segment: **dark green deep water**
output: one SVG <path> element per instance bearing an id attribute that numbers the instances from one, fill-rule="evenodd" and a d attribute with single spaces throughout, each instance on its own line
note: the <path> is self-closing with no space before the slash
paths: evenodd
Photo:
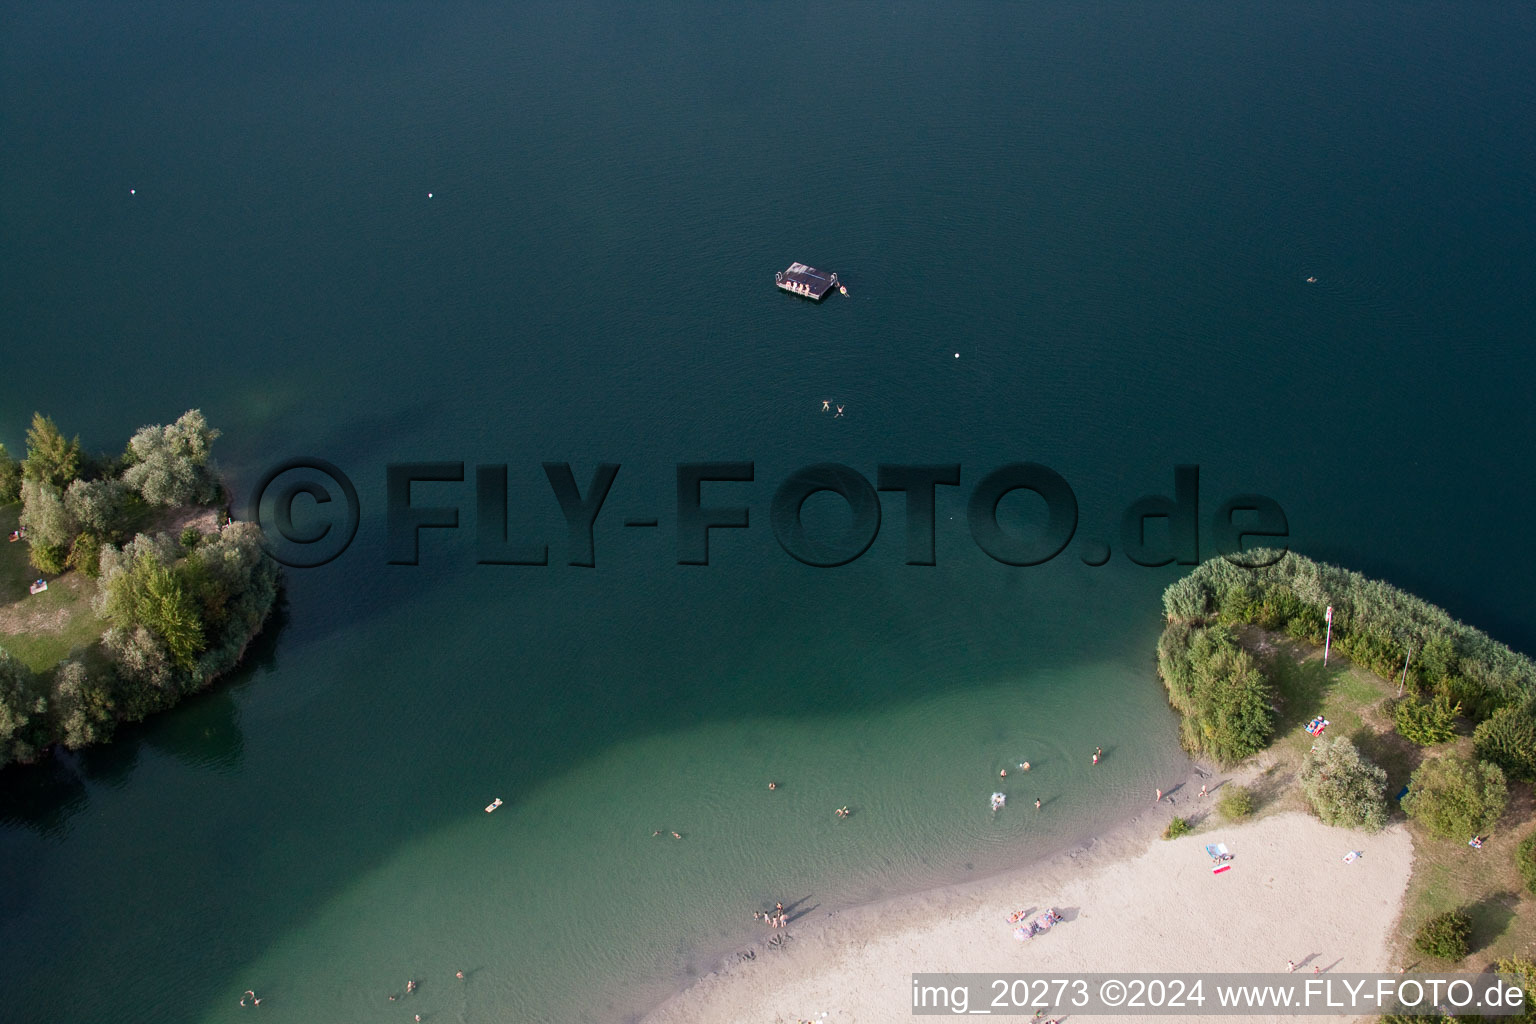
<path id="1" fill-rule="evenodd" d="M 1511 8 L 1433 4 L 674 6 L 668 7 L 318 4 L 7 4 L 0 51 L 0 437 L 15 451 L 34 408 L 101 449 L 196 405 L 226 431 L 219 455 L 237 492 L 282 458 L 318 454 L 352 475 L 364 510 L 356 544 L 328 567 L 290 573 L 284 612 L 238 677 L 103 748 L 0 774 L 0 1018 L 67 1022 L 234 1021 L 241 990 L 256 987 L 268 1022 L 407 1020 L 385 995 L 424 977 L 416 1009 L 441 1021 L 626 1019 L 752 937 L 750 908 L 800 898 L 811 914 L 1028 861 L 1134 813 L 1183 764 L 1152 664 L 1161 590 L 1177 571 L 1132 566 L 1118 549 L 1118 511 L 1198 463 L 1204 511 L 1243 490 L 1279 501 L 1299 550 L 1393 580 L 1525 651 L 1536 649 L 1536 593 L 1529 574 L 1532 288 L 1536 281 L 1536 15 Z M 783 553 L 767 524 L 772 491 L 794 468 L 818 462 L 960 462 L 964 486 L 940 491 L 937 567 L 903 565 L 904 506 L 887 494 L 879 540 L 851 566 L 812 570 Z M 418 487 L 419 501 L 458 503 L 463 530 L 424 535 L 419 567 L 385 564 L 384 466 L 408 459 L 508 463 L 514 533 L 550 543 L 547 568 L 476 566 L 473 484 Z M 1011 569 L 981 555 L 963 525 L 969 488 L 991 468 L 1027 458 L 1062 473 L 1082 504 L 1078 541 L 1048 566 Z M 676 565 L 674 464 L 718 458 L 756 462 L 755 483 L 711 485 L 709 503 L 751 505 L 752 526 L 713 535 L 710 567 Z M 572 568 L 541 461 L 623 465 L 596 529 L 597 568 Z M 771 274 L 796 258 L 841 272 L 853 295 L 814 306 L 775 291 Z M 995 820 L 985 810 L 999 768 L 1029 757 L 1037 767 Z M 806 513 L 830 535 L 846 515 L 824 495 Z M 1116 548 L 1103 569 L 1081 563 L 1081 540 Z M 1017 496 L 1002 511 L 1017 526 L 1035 513 Z"/>

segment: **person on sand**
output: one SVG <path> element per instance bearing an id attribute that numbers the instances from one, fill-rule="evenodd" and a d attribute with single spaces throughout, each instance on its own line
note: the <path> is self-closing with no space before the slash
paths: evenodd
<path id="1" fill-rule="evenodd" d="M 1294 973 L 1297 967 L 1296 961 L 1288 959 L 1287 962 L 1288 972 Z"/>
<path id="2" fill-rule="evenodd" d="M 1159 787 L 1156 791 L 1156 797 L 1155 802 L 1160 803 L 1163 796 L 1163 792 Z"/>
<path id="3" fill-rule="evenodd" d="M 1203 784 L 1200 791 L 1199 796 L 1200 798 L 1204 798 L 1208 795 L 1207 786 Z"/>
<path id="4" fill-rule="evenodd" d="M 1100 754 L 1097 752 L 1095 752 L 1092 757 L 1092 763 L 1096 766 L 1099 762 L 1100 758 Z"/>

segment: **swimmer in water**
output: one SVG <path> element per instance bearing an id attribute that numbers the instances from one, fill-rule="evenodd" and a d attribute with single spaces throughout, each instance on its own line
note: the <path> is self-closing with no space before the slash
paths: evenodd
<path id="1" fill-rule="evenodd" d="M 771 780 L 768 784 L 768 788 L 771 790 L 777 790 L 777 783 Z"/>
<path id="2" fill-rule="evenodd" d="M 1042 802 L 1038 797 L 1035 801 L 1035 807 L 1038 811 L 1042 806 Z"/>
<path id="3" fill-rule="evenodd" d="M 844 415 L 845 406 L 841 404 L 837 406 L 836 412 L 834 418 L 838 418 Z"/>
<path id="4" fill-rule="evenodd" d="M 457 970 L 455 973 L 455 977 L 459 980 L 464 980 L 465 976 L 464 972 L 461 970 Z"/>
<path id="5" fill-rule="evenodd" d="M 683 837 L 678 833 L 674 831 L 670 833 L 674 839 L 680 840 Z"/>
<path id="6" fill-rule="evenodd" d="M 1006 778 L 1007 776 L 1006 769 L 1000 770 L 1000 778 Z"/>
<path id="7" fill-rule="evenodd" d="M 1031 766 L 1029 761 L 1027 761 L 1020 764 L 1020 769 L 1024 771 L 1029 771 Z"/>
<path id="8" fill-rule="evenodd" d="M 823 412 L 831 411 L 830 400 L 823 399 Z"/>

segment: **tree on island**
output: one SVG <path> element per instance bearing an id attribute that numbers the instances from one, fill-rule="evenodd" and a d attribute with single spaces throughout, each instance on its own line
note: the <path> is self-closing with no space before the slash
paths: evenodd
<path id="1" fill-rule="evenodd" d="M 1484 761 L 1473 761 L 1455 755 L 1426 760 L 1410 777 L 1409 792 L 1402 800 L 1402 806 L 1409 817 L 1421 822 L 1434 834 L 1443 838 L 1464 839 L 1480 835 L 1491 829 L 1508 807 L 1508 793 L 1504 773 L 1497 765 Z"/>
<path id="2" fill-rule="evenodd" d="M 1304 757 L 1299 774 L 1303 793 L 1315 813 L 1325 824 L 1379 831 L 1387 822 L 1385 792 L 1386 772 L 1363 757 L 1347 738 L 1320 739 Z"/>
<path id="3" fill-rule="evenodd" d="M 35 412 L 27 436 L 27 455 L 22 464 L 24 479 L 49 485 L 61 492 L 80 474 L 81 448 L 79 436 L 67 441 L 52 419 Z"/>
<path id="4" fill-rule="evenodd" d="M 39 694 L 36 677 L 27 666 L 11 657 L 4 649 L 0 647 L 0 766 L 15 760 L 30 760 L 35 756 L 36 746 L 31 740 L 34 722 L 46 711 L 46 698 Z"/>
<path id="5" fill-rule="evenodd" d="M 189 546 L 167 534 L 137 537 L 124 547 L 106 546 L 101 552 L 100 610 L 112 625 L 102 639 L 118 673 L 133 686 L 135 700 L 128 713 L 139 718 L 233 667 L 275 603 L 279 579 L 277 565 L 264 553 L 261 529 L 253 523 L 233 523 Z"/>
<path id="6" fill-rule="evenodd" d="M 49 711 L 56 723 L 55 733 L 68 749 L 77 749 L 106 739 L 111 735 L 115 708 L 112 691 L 112 678 L 103 674 L 92 677 L 82 662 L 69 660 L 58 667 Z"/>
<path id="7" fill-rule="evenodd" d="M 218 482 L 209 459 L 210 446 L 221 432 L 209 427 L 200 410 L 189 410 L 171 425 L 143 427 L 133 435 L 125 457 L 129 464 L 123 475 L 123 482 L 143 496 L 151 504 L 166 506 L 198 504 L 215 500 L 219 492 Z"/>
<path id="8" fill-rule="evenodd" d="M 0 442 L 0 506 L 10 504 L 19 501 L 22 476 L 21 464 L 10 455 L 4 444 Z"/>
<path id="9" fill-rule="evenodd" d="M 26 478 L 22 485 L 23 508 L 18 523 L 26 531 L 32 565 L 43 572 L 58 573 L 63 571 L 74 541 L 79 532 L 78 525 L 69 513 L 64 501 L 64 491 L 49 481 Z"/>

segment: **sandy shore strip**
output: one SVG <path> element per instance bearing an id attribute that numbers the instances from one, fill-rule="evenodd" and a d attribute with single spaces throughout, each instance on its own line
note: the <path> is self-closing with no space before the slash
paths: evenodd
<path id="1" fill-rule="evenodd" d="M 1388 971 L 1389 945 L 1409 876 L 1413 856 L 1411 838 L 1400 826 L 1375 835 L 1329 827 L 1301 813 L 1283 813 L 1238 826 L 1218 826 L 1168 842 L 1149 834 L 1164 818 L 1152 815 L 1095 847 L 1000 876 L 850 910 L 788 928 L 789 942 L 707 976 L 648 1015 L 645 1024 L 794 1024 L 802 1020 L 840 1024 L 894 1021 L 911 1018 L 911 974 L 918 972 L 1281 972 L 1294 960 L 1300 973 Z M 1030 941 L 1016 941 L 1006 917 L 1016 910 L 1033 910 L 1035 917 L 1054 906 L 1066 921 Z M 1215 875 L 1204 845 L 1224 842 L 1233 855 L 1232 869 Z M 1067 1020 L 1129 1020 L 1074 1015 Z M 1363 854 L 1352 864 L 1341 859 L 1352 850 Z M 1231 1017 L 1251 1024 L 1269 1017 Z"/>

